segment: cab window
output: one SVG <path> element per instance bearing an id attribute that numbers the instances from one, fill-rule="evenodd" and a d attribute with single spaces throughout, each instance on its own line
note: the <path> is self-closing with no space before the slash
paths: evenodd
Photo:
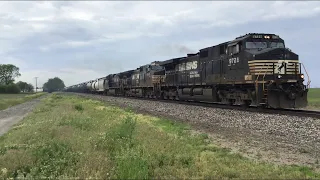
<path id="1" fill-rule="evenodd" d="M 284 48 L 285 47 L 284 44 L 285 43 L 279 42 L 270 42 L 270 48 Z"/>
<path id="2" fill-rule="evenodd" d="M 249 49 L 262 49 L 267 48 L 268 44 L 267 46 L 267 42 L 255 41 L 257 42 L 246 42 L 246 48 Z"/>
<path id="3" fill-rule="evenodd" d="M 237 44 L 229 46 L 228 49 L 228 53 L 229 55 L 233 55 L 239 53 L 240 51 L 240 46 L 237 42 Z"/>

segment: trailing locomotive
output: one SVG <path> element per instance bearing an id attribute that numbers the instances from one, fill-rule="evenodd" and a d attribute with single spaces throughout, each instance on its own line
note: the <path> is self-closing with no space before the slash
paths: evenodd
<path id="1" fill-rule="evenodd" d="M 304 85 L 304 75 L 302 71 L 303 64 L 299 62 L 298 55 L 286 47 L 283 39 L 274 34 L 250 33 L 230 41 L 213 46 L 200 49 L 198 53 L 163 61 L 156 61 L 133 70 L 109 75 L 108 76 L 66 88 L 66 91 L 89 93 L 98 93 L 106 95 L 125 96 L 132 96 L 150 98 L 181 100 L 188 100 L 212 102 L 234 105 L 259 106 L 273 108 L 301 108 L 307 106 L 307 94 L 310 80 Z"/>

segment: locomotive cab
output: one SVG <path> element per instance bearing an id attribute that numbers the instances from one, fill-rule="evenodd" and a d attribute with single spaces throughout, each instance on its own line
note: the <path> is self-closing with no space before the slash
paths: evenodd
<path id="1" fill-rule="evenodd" d="M 150 72 L 154 75 L 165 75 L 165 69 L 164 67 L 159 65 L 160 64 L 152 64 L 147 68 L 147 72 Z"/>
<path id="2" fill-rule="evenodd" d="M 147 73 L 150 73 L 151 79 L 151 84 L 158 84 L 162 82 L 163 82 L 165 74 L 165 69 L 164 67 L 159 65 L 160 64 L 153 63 L 152 64 L 148 66 L 147 71 Z"/>
<path id="3" fill-rule="evenodd" d="M 241 41 L 241 45 L 237 46 L 241 48 L 237 51 L 243 51 L 243 56 L 242 60 L 248 65 L 246 67 L 248 74 L 244 77 L 253 82 L 255 86 L 255 94 L 254 92 L 255 105 L 260 104 L 275 108 L 299 108 L 307 106 L 307 86 L 303 85 L 304 75 L 301 70 L 301 63 L 299 63 L 299 58 L 297 54 L 286 48 L 284 40 L 275 34 L 250 34 Z"/>

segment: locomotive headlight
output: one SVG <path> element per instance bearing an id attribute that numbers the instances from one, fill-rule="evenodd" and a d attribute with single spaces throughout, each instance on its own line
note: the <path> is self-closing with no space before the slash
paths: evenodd
<path id="1" fill-rule="evenodd" d="M 302 73 L 300 77 L 302 78 L 300 79 L 304 79 L 304 75 Z"/>
<path id="2" fill-rule="evenodd" d="M 278 75 L 278 79 L 279 79 L 283 76 L 280 75 Z"/>

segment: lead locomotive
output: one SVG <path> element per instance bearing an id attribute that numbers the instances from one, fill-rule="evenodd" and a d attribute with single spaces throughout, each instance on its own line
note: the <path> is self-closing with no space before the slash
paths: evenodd
<path id="1" fill-rule="evenodd" d="M 69 87 L 65 89 L 66 91 L 90 93 L 99 93 L 107 95 L 147 97 L 151 98 L 216 102 L 226 104 L 238 105 L 257 106 L 276 108 L 301 108 L 307 106 L 307 94 L 310 81 L 308 80 L 307 85 L 303 85 L 304 79 L 304 75 L 302 71 L 303 64 L 299 63 L 298 55 L 286 48 L 284 40 L 277 35 L 273 34 L 262 34 L 250 33 L 233 40 L 199 50 L 197 54 L 189 54 L 185 57 L 181 57 L 163 61 L 156 61 L 133 70 L 110 75 L 94 80 Z"/>

